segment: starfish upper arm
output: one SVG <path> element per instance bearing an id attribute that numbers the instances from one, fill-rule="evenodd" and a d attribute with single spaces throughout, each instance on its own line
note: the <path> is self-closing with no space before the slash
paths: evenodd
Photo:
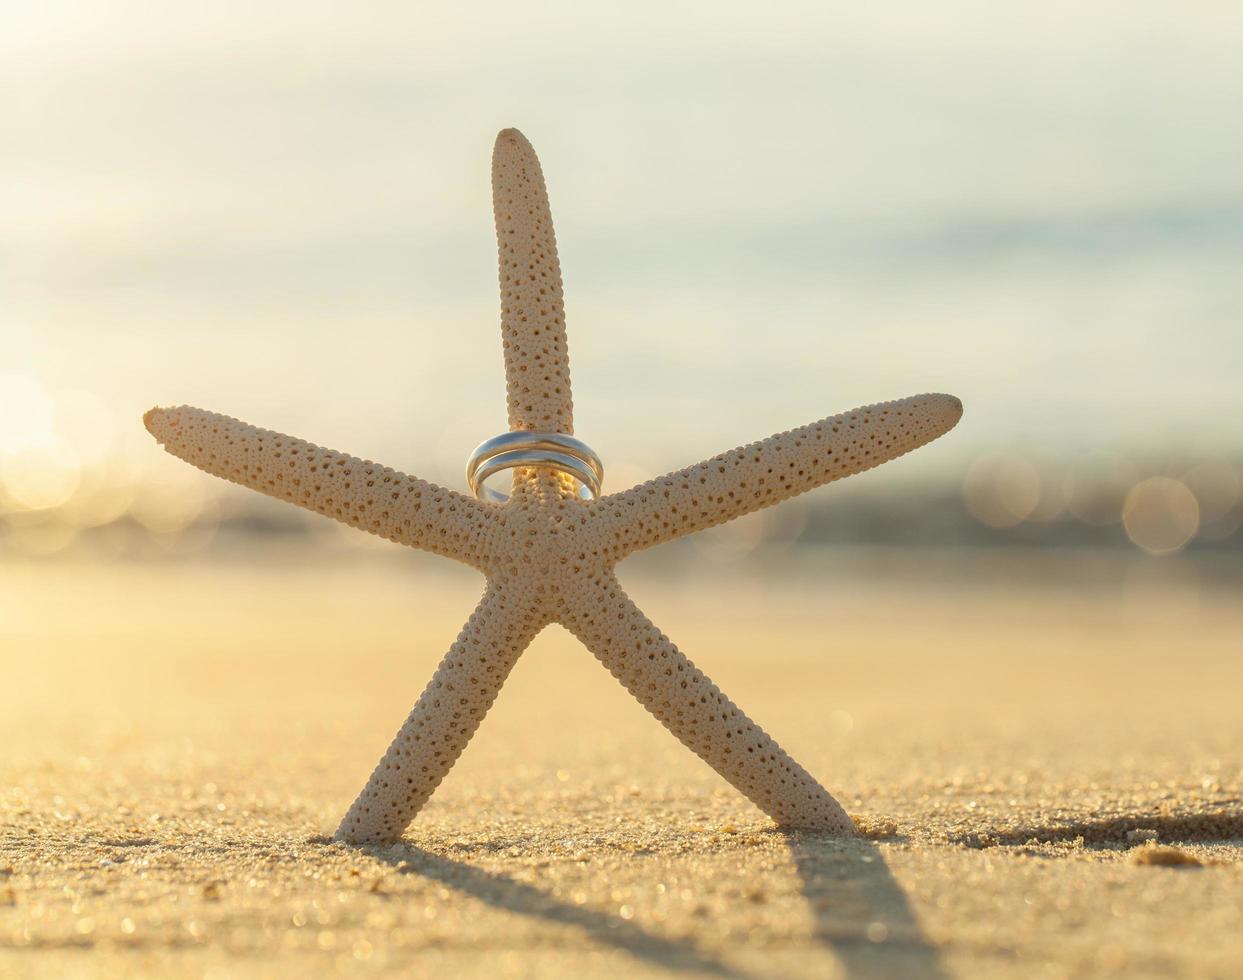
<path id="1" fill-rule="evenodd" d="M 961 401 L 950 395 L 928 394 L 863 407 L 749 444 L 600 500 L 595 508 L 597 517 L 614 536 L 617 558 L 735 518 L 782 501 L 816 487 L 871 468 L 929 442 L 951 429 L 962 415 Z"/>
<path id="2" fill-rule="evenodd" d="M 572 405 L 562 281 L 550 208 L 540 163 L 530 143 L 515 129 L 506 129 L 497 136 L 492 161 L 493 200 L 498 244 L 503 348 L 506 372 L 510 429 L 573 433 Z"/>
<path id="3" fill-rule="evenodd" d="M 316 512 L 396 542 L 450 557 L 480 568 L 483 533 L 494 518 L 489 508 L 476 500 L 375 463 L 328 450 L 299 439 L 255 427 L 224 415 L 187 406 L 151 409 L 143 418 L 147 428 L 168 452 L 209 473 Z"/>

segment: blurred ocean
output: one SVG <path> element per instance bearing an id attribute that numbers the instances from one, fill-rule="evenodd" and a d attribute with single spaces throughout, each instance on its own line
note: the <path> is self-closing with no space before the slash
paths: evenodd
<path id="1" fill-rule="evenodd" d="M 849 5 L 777 4 L 763 15 L 743 4 L 632 5 L 603 14 L 565 3 L 532 11 L 498 3 L 449 10 L 391 3 L 356 11 L 277 2 L 254 14 L 147 3 L 51 3 L 6 6 L 0 36 L 5 151 L 0 156 L 0 554 L 15 556 L 219 554 L 227 546 L 326 534 L 315 520 L 212 482 L 160 455 L 139 421 L 150 405 L 191 403 L 367 457 L 459 489 L 466 451 L 505 425 L 488 168 L 494 132 L 515 124 L 536 144 L 549 182 L 565 277 L 578 433 L 602 453 L 613 490 L 776 431 L 862 404 L 932 389 L 959 394 L 967 414 L 953 434 L 906 459 L 710 538 L 705 554 L 790 554 L 820 547 L 978 549 L 1201 556 L 1212 580 L 1234 581 L 1243 521 L 1243 166 L 1241 8 L 1234 4 Z"/>

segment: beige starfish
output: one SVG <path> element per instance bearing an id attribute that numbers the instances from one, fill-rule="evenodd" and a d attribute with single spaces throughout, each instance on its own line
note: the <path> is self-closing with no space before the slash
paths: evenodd
<path id="1" fill-rule="evenodd" d="M 856 409 L 736 449 L 619 493 L 584 502 L 570 476 L 544 466 L 514 469 L 511 498 L 503 504 L 488 504 L 382 466 L 195 408 L 152 409 L 145 425 L 169 452 L 213 474 L 400 543 L 456 559 L 482 571 L 488 580 L 482 599 L 335 834 L 349 843 L 397 840 L 463 751 L 521 653 L 546 625 L 558 621 L 574 633 L 624 686 L 681 741 L 782 826 L 852 834 L 853 823 L 832 796 L 733 703 L 642 614 L 614 578 L 614 566 L 630 554 L 752 512 L 902 455 L 950 430 L 961 416 L 961 403 L 950 395 L 926 394 Z M 572 433 L 572 406 L 560 271 L 542 171 L 530 143 L 511 128 L 498 134 L 493 157 L 494 206 L 499 247 L 503 342 L 510 430 Z"/>

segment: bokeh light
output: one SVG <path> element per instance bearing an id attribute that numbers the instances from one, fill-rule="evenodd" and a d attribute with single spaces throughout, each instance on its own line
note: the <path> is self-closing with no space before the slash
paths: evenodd
<path id="1" fill-rule="evenodd" d="M 205 479 L 196 471 L 184 465 L 178 467 L 158 466 L 136 490 L 128 510 L 129 515 L 145 528 L 158 534 L 174 534 L 185 530 L 203 514 L 207 501 Z"/>
<path id="2" fill-rule="evenodd" d="M 968 470 L 963 486 L 964 501 L 970 514 L 983 524 L 995 528 L 1005 528 L 1020 524 L 1035 512 L 1041 501 L 1041 479 L 1036 466 L 1029 460 L 1016 455 L 989 455 L 976 460 Z"/>
<path id="3" fill-rule="evenodd" d="M 108 456 L 112 447 L 114 427 L 111 411 L 103 400 L 89 391 L 78 389 L 55 391 L 51 396 L 53 428 L 57 434 L 72 450 L 81 465 L 87 466 L 103 462 Z"/>
<path id="4" fill-rule="evenodd" d="M 1026 457 L 1028 464 L 1036 470 L 1038 497 L 1036 504 L 1027 515 L 1026 521 L 1041 524 L 1053 523 L 1062 518 L 1066 511 L 1066 503 L 1063 489 L 1064 479 L 1063 468 L 1056 460 L 1040 452 Z"/>
<path id="5" fill-rule="evenodd" d="M 0 371 L 0 452 L 14 453 L 45 442 L 51 437 L 53 416 L 51 400 L 41 384 L 32 375 L 12 370 Z"/>
<path id="6" fill-rule="evenodd" d="M 80 479 L 80 467 L 77 459 L 67 444 L 60 440 L 49 438 L 40 443 L 0 455 L 0 482 L 6 495 L 19 509 L 42 510 L 57 507 L 67 502 L 77 489 Z"/>
<path id="7" fill-rule="evenodd" d="M 1114 454 L 1102 454 L 1084 458 L 1076 462 L 1066 475 L 1064 486 L 1066 509 L 1078 520 L 1090 526 L 1106 526 L 1116 524 L 1122 519 L 1123 507 L 1129 490 L 1140 478 L 1134 466 L 1122 456 Z"/>
<path id="8" fill-rule="evenodd" d="M 1173 553 L 1185 547 L 1197 533 L 1200 520 L 1199 506 L 1196 497 L 1183 482 L 1167 477 L 1151 477 L 1136 484 L 1127 495 L 1123 510 L 1123 522 L 1127 535 L 1134 544 L 1152 554 L 1160 555 Z"/>
<path id="9" fill-rule="evenodd" d="M 71 499 L 59 509 L 58 516 L 67 523 L 80 529 L 99 527 L 120 519 L 126 514 L 133 500 L 134 490 L 132 483 L 123 473 L 118 473 L 115 465 L 102 465 L 94 467 L 83 474 L 83 480 Z"/>
<path id="10" fill-rule="evenodd" d="M 1200 509 L 1200 537 L 1212 541 L 1224 540 L 1232 536 L 1243 524 L 1243 478 L 1237 468 L 1225 462 L 1211 461 L 1194 466 L 1183 475 L 1182 480 L 1195 495 Z"/>

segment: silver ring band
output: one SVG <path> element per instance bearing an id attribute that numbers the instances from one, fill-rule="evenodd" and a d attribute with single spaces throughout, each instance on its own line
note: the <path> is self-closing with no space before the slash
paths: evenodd
<path id="1" fill-rule="evenodd" d="M 562 433 L 515 431 L 499 435 L 482 443 L 469 456 L 466 469 L 467 483 L 478 499 L 501 504 L 509 496 L 486 486 L 486 479 L 501 471 L 518 467 L 547 467 L 568 475 L 577 482 L 579 495 L 584 500 L 596 499 L 600 495 L 604 474 L 603 464 L 597 454 L 584 442 Z"/>

